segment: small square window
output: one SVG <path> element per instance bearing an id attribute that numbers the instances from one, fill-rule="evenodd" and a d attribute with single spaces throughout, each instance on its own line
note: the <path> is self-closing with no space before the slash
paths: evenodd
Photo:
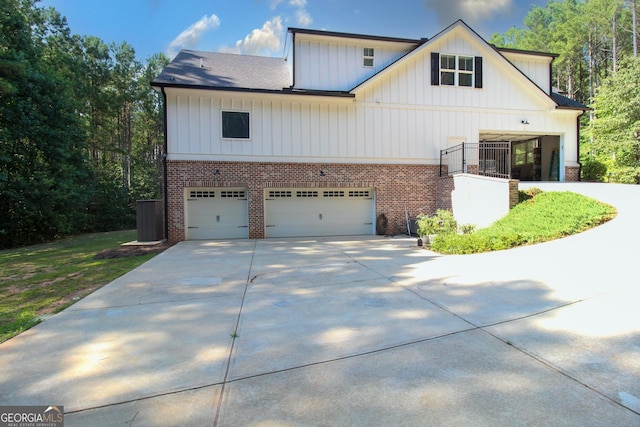
<path id="1" fill-rule="evenodd" d="M 368 67 L 373 67 L 374 65 L 374 48 L 363 48 L 363 66 Z"/>
<path id="2" fill-rule="evenodd" d="M 250 116 L 248 112 L 226 111 L 222 111 L 222 137 L 232 139 L 250 139 Z"/>
<path id="3" fill-rule="evenodd" d="M 440 55 L 440 84 L 448 86 L 473 87 L 474 81 L 474 57 L 451 55 L 442 54 L 444 55 Z"/>

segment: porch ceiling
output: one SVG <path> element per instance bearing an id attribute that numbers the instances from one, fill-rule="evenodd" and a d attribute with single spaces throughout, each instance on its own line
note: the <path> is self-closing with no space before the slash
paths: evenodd
<path id="1" fill-rule="evenodd" d="M 479 134 L 479 140 L 482 142 L 514 142 L 530 140 L 536 138 L 541 137 L 546 135 L 542 134 L 520 134 L 516 133 L 496 132 L 484 132 Z"/>

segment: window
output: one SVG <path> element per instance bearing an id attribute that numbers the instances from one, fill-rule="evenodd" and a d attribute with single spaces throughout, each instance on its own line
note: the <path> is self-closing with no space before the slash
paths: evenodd
<path id="1" fill-rule="evenodd" d="M 467 57 L 460 56 L 458 59 L 458 86 L 472 87 L 473 83 L 474 57 Z"/>
<path id="2" fill-rule="evenodd" d="M 363 48 L 363 66 L 366 67 L 373 67 L 374 65 L 374 48 Z"/>
<path id="3" fill-rule="evenodd" d="M 250 116 L 248 112 L 226 111 L 222 111 L 222 137 L 232 139 L 250 139 Z"/>
<path id="4" fill-rule="evenodd" d="M 482 88 L 482 57 L 473 57 L 443 54 L 441 55 L 436 52 L 432 52 L 432 85 L 436 85 L 457 86 Z"/>
<path id="5" fill-rule="evenodd" d="M 514 143 L 513 148 L 513 162 L 514 166 L 521 166 L 534 163 L 534 151 L 538 145 L 538 141 L 536 138 L 535 140 L 523 141 L 525 142 Z"/>
<path id="6" fill-rule="evenodd" d="M 441 85 L 448 85 L 452 86 L 456 85 L 460 86 L 469 87 L 473 87 L 473 72 L 474 58 L 472 57 L 457 56 L 453 55 L 441 55 Z"/>
<path id="7" fill-rule="evenodd" d="M 455 85 L 456 57 L 452 55 L 441 55 L 441 70 L 440 85 Z"/>

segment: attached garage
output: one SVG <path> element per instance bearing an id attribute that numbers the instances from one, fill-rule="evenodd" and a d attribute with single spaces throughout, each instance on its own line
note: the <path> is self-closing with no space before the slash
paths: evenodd
<path id="1" fill-rule="evenodd" d="M 248 224 L 247 188 L 187 188 L 185 194 L 186 240 L 193 240 L 222 239 L 248 238 L 249 233 Z"/>
<path id="2" fill-rule="evenodd" d="M 265 237 L 325 236 L 356 235 L 374 235 L 375 202 L 373 189 L 335 188 L 276 188 L 265 190 Z"/>

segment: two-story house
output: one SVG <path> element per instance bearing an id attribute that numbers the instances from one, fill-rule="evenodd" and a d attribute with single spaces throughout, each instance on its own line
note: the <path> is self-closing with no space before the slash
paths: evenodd
<path id="1" fill-rule="evenodd" d="M 578 119 L 586 107 L 552 91 L 551 67 L 555 54 L 494 48 L 460 20 L 430 39 L 408 39 L 290 28 L 293 44 L 292 65 L 286 59 L 183 50 L 151 84 L 164 94 L 166 126 L 166 172 L 165 176 L 166 224 L 169 240 L 372 234 L 406 233 L 406 217 L 435 211 L 439 175 L 453 169 L 449 148 L 464 143 L 476 150 L 460 163 L 463 172 L 501 172 L 503 177 L 525 180 L 579 180 Z M 484 150 L 496 145 L 506 149 L 498 157 Z"/>

